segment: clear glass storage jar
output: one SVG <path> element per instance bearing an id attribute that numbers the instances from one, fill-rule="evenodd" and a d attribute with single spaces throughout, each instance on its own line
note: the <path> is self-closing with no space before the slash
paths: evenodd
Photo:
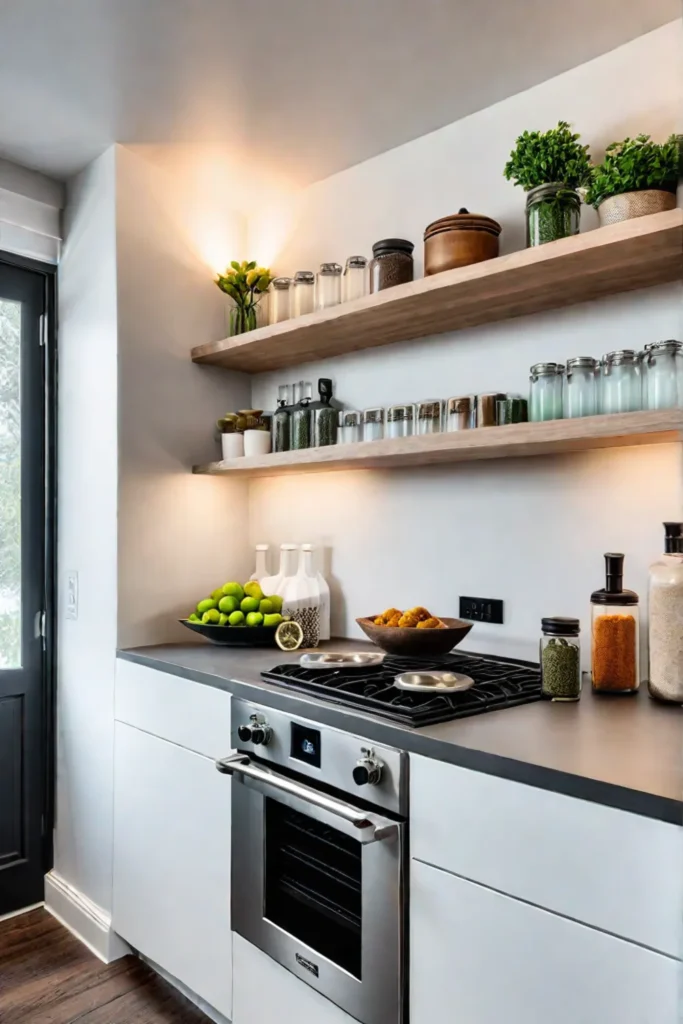
<path id="1" fill-rule="evenodd" d="M 337 443 L 341 444 L 361 442 L 362 437 L 361 412 L 354 410 L 343 410 L 338 413 L 338 424 Z"/>
<path id="2" fill-rule="evenodd" d="M 421 401 L 416 404 L 416 433 L 419 435 L 425 435 L 438 433 L 442 431 L 443 409 L 443 402 L 439 399 Z"/>
<path id="3" fill-rule="evenodd" d="M 643 408 L 651 410 L 657 410 L 683 407 L 683 344 L 675 339 L 646 345 L 641 357 Z"/>
<path id="4" fill-rule="evenodd" d="M 577 418 L 596 415 L 598 410 L 598 377 L 599 363 L 594 357 L 581 356 L 567 360 L 566 377 L 566 397 L 564 403 L 564 417 L 569 418 Z"/>
<path id="5" fill-rule="evenodd" d="M 446 405 L 446 431 L 450 432 L 467 429 L 471 429 L 475 406 L 475 396 L 464 396 L 449 398 Z"/>
<path id="6" fill-rule="evenodd" d="M 567 702 L 580 700 L 581 691 L 580 622 L 577 618 L 555 617 L 542 618 L 542 634 L 540 644 L 541 686 L 543 695 L 553 701 Z"/>
<path id="7" fill-rule="evenodd" d="M 294 277 L 291 298 L 291 317 L 297 317 L 308 314 L 313 312 L 315 308 L 315 275 L 310 271 L 297 271 Z"/>
<path id="8" fill-rule="evenodd" d="M 529 417 L 531 421 L 545 421 L 563 418 L 563 388 L 564 366 L 553 362 L 543 362 L 532 365 L 530 372 L 530 384 Z"/>
<path id="9" fill-rule="evenodd" d="M 580 217 L 580 198 L 578 193 L 561 183 L 554 182 L 538 186 L 527 193 L 526 208 L 527 247 L 535 246 L 579 233 Z"/>
<path id="10" fill-rule="evenodd" d="M 648 686 L 650 694 L 657 699 L 683 705 L 683 522 L 665 522 L 664 526 L 665 532 L 665 551 L 660 560 L 651 566 L 649 585 L 649 659 Z"/>
<path id="11" fill-rule="evenodd" d="M 280 385 L 278 388 L 278 399 L 277 408 L 272 417 L 272 450 L 276 452 L 290 451 L 290 425 L 289 394 L 290 389 L 288 385 Z"/>
<path id="12" fill-rule="evenodd" d="M 388 408 L 386 415 L 386 425 L 385 430 L 387 438 L 395 438 L 412 436 L 414 432 L 414 405 L 409 404 L 407 405 L 396 405 Z"/>
<path id="13" fill-rule="evenodd" d="M 378 407 L 364 410 L 362 416 L 362 432 L 364 441 L 371 441 L 383 439 L 384 435 L 384 409 Z"/>
<path id="14" fill-rule="evenodd" d="M 352 256 L 347 259 L 342 282 L 342 301 L 347 302 L 366 296 L 369 292 L 369 267 L 367 258 L 362 256 Z"/>
<path id="15" fill-rule="evenodd" d="M 291 309 L 292 279 L 288 277 L 277 277 L 271 282 L 270 311 L 269 321 L 271 325 L 288 320 L 291 316 Z"/>
<path id="16" fill-rule="evenodd" d="M 640 684 L 639 659 L 639 601 L 637 593 L 623 588 L 623 569 L 624 555 L 620 553 L 606 553 L 605 558 L 606 583 L 604 588 L 596 591 L 591 596 L 591 671 L 593 691 L 615 694 L 636 694 Z"/>
<path id="17" fill-rule="evenodd" d="M 600 390 L 598 408 L 603 413 L 620 413 L 641 410 L 641 385 L 638 354 L 633 350 L 618 350 L 606 354 L 603 358 L 601 365 Z"/>
<path id="18" fill-rule="evenodd" d="M 316 281 L 316 310 L 322 310 L 336 305 L 341 302 L 341 283 L 342 267 L 336 263 L 322 263 Z"/>

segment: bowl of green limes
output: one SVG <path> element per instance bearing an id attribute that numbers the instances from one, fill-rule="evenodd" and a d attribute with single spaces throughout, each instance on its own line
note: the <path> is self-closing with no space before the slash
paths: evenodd
<path id="1" fill-rule="evenodd" d="M 195 609 L 187 618 L 178 620 L 185 626 L 214 643 L 228 646 L 271 647 L 276 645 L 275 635 L 279 626 L 284 620 L 282 614 L 282 598 L 276 595 L 265 596 L 258 581 L 249 581 L 244 584 L 229 582 L 212 592 L 210 596 L 199 601 Z"/>

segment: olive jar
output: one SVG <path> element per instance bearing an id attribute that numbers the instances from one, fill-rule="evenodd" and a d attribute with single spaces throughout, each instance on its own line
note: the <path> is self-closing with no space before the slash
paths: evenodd
<path id="1" fill-rule="evenodd" d="M 580 624 L 577 618 L 557 617 L 542 618 L 542 635 L 540 643 L 541 685 L 543 695 L 553 701 L 566 702 L 580 700 L 581 691 Z"/>
<path id="2" fill-rule="evenodd" d="M 414 249 L 413 243 L 405 239 L 389 238 L 377 242 L 372 246 L 373 258 L 370 264 L 370 290 L 373 294 L 393 286 L 413 281 L 414 277 L 414 266 L 412 253 Z"/>
<path id="3" fill-rule="evenodd" d="M 532 247 L 562 238 L 578 234 L 580 222 L 580 198 L 578 192 L 562 183 L 554 182 L 538 186 L 527 193 L 526 206 L 526 247 Z"/>

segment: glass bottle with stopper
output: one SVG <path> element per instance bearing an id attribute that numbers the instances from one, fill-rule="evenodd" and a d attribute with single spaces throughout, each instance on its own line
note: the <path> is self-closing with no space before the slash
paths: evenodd
<path id="1" fill-rule="evenodd" d="M 594 691 L 613 694 L 632 694 L 637 692 L 640 683 L 639 662 L 639 598 L 635 592 L 623 588 L 623 575 L 624 555 L 620 553 L 605 553 L 606 576 L 604 588 L 595 591 L 591 596 L 592 615 L 591 636 L 591 656 L 592 684 Z"/>

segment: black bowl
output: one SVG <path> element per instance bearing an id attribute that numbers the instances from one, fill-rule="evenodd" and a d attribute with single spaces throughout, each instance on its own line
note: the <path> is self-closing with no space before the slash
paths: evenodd
<path id="1" fill-rule="evenodd" d="M 252 627 L 233 627 L 191 622 L 181 618 L 180 623 L 216 644 L 221 645 L 240 647 L 275 647 L 275 634 L 277 627 L 256 626 Z"/>

